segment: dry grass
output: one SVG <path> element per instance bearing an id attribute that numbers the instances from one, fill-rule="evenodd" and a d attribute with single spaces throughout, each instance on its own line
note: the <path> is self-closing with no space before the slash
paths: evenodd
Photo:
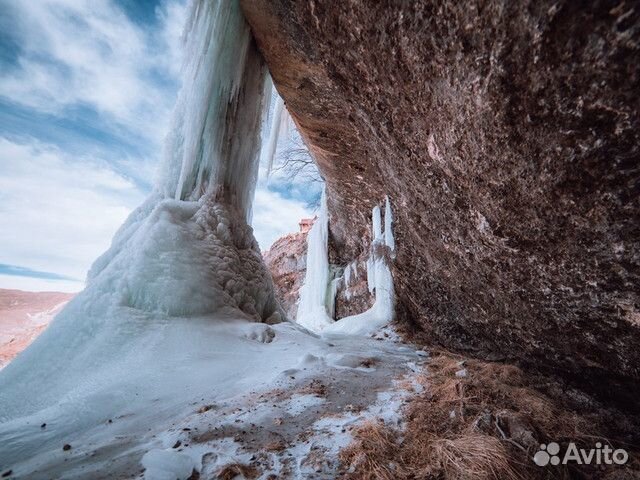
<path id="1" fill-rule="evenodd" d="M 375 358 L 366 358 L 360 363 L 360 367 L 369 368 L 371 368 L 378 363 L 379 363 L 379 360 Z"/>
<path id="2" fill-rule="evenodd" d="M 207 412 L 210 410 L 215 408 L 215 405 L 204 405 L 199 408 L 198 407 L 197 413 L 198 413 L 202 414 Z"/>
<path id="3" fill-rule="evenodd" d="M 599 478 L 589 466 L 558 466 L 552 470 L 538 468 L 531 460 L 540 443 L 571 441 L 592 447 L 596 440 L 608 440 L 602 435 L 610 418 L 596 408 L 589 412 L 577 412 L 569 408 L 555 395 L 544 394 L 539 387 L 541 379 L 528 376 L 516 366 L 465 359 L 447 352 L 435 353 L 427 367 L 427 373 L 417 379 L 425 386 L 425 392 L 410 401 L 405 411 L 406 429 L 401 433 L 381 423 L 369 422 L 353 430 L 354 442 L 340 453 L 345 478 L 368 480 L 440 479 L 447 480 L 518 480 L 550 478 L 572 478 L 577 475 L 589 478 Z M 636 428 L 628 425 L 619 428 Z"/>
<path id="4" fill-rule="evenodd" d="M 380 423 L 368 422 L 357 428 L 353 433 L 356 440 L 341 452 L 341 462 L 351 470 L 346 477 L 367 480 L 392 480 L 422 478 L 438 478 L 468 480 L 482 479 L 519 480 L 523 478 L 514 468 L 507 450 L 498 439 L 486 435 L 473 433 L 450 438 L 440 438 L 426 434 L 420 438 L 413 436 L 402 441 L 398 432 Z"/>
<path id="5" fill-rule="evenodd" d="M 398 443 L 398 435 L 394 430 L 387 428 L 384 424 L 373 422 L 366 422 L 356 428 L 352 433 L 356 441 L 341 451 L 340 457 L 342 462 L 350 466 L 358 472 L 358 478 L 365 479 L 393 480 L 398 473 L 391 460 Z"/>
<path id="6" fill-rule="evenodd" d="M 435 438 L 429 445 L 429 452 L 425 452 L 430 463 L 424 470 L 424 476 L 434 473 L 443 472 L 446 479 L 512 479 L 516 480 L 522 478 L 514 468 L 508 450 L 497 438 L 477 433 L 466 433 L 450 439 L 446 438 Z"/>
<path id="7" fill-rule="evenodd" d="M 257 478 L 259 475 L 259 471 L 255 467 L 247 465 L 239 464 L 232 464 L 224 466 L 218 473 L 216 477 L 220 480 L 232 480 L 239 476 L 246 479 L 251 480 Z"/>
<path id="8" fill-rule="evenodd" d="M 327 393 L 327 389 L 326 385 L 319 380 L 315 379 L 308 384 L 298 389 L 291 393 L 291 394 L 295 393 L 303 395 L 309 394 L 318 396 L 319 397 L 326 397 Z"/>
<path id="9" fill-rule="evenodd" d="M 264 445 L 263 449 L 268 452 L 280 452 L 285 451 L 287 447 L 286 443 L 282 440 L 274 440 L 269 442 Z"/>

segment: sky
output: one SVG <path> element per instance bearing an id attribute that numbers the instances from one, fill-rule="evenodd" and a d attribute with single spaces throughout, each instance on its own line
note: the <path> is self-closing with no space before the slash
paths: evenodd
<path id="1" fill-rule="evenodd" d="M 180 41 L 186 10 L 185 0 L 0 0 L 0 287 L 27 290 L 79 291 L 83 288 L 85 275 L 93 260 L 108 248 L 113 234 L 131 212 L 151 191 L 180 82 L 181 52 Z M 310 186 L 279 173 L 267 180 L 263 165 L 255 199 L 253 219 L 254 234 L 263 250 L 283 234 L 298 230 L 298 219 L 312 215 L 309 203 L 318 193 L 319 185 Z"/>

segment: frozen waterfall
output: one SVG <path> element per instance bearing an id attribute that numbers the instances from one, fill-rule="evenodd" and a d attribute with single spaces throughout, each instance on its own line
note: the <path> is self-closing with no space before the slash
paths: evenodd
<path id="1" fill-rule="evenodd" d="M 314 332 L 321 331 L 327 326 L 333 323 L 333 319 L 327 314 L 328 306 L 327 297 L 329 286 L 328 239 L 328 214 L 326 200 L 326 193 L 323 189 L 320 211 L 317 218 L 308 234 L 307 241 L 307 250 L 306 271 L 304 283 L 300 291 L 300 298 L 296 319 L 297 323 Z"/>
<path id="2" fill-rule="evenodd" d="M 171 314 L 199 314 L 225 309 L 237 309 L 254 320 L 280 321 L 279 308 L 273 294 L 270 276 L 264 266 L 250 227 L 251 209 L 258 174 L 261 128 L 270 93 L 270 82 L 266 82 L 266 69 L 253 41 L 236 0 L 212 1 L 200 0 L 192 2 L 184 42 L 186 60 L 183 69 L 183 85 L 178 97 L 171 128 L 166 140 L 165 153 L 156 190 L 145 203 L 134 212 L 114 238 L 111 249 L 95 262 L 89 273 L 89 288 L 99 288 L 101 283 L 116 273 L 121 277 L 117 282 L 118 302 L 146 310 L 158 310 Z"/>
<path id="3" fill-rule="evenodd" d="M 196 1 L 192 3 L 184 39 L 185 62 L 183 69 L 183 86 L 179 94 L 170 131 L 166 143 L 165 158 L 159 188 L 164 196 L 178 200 L 196 200 L 211 194 L 217 200 L 233 206 L 249 218 L 258 171 L 257 157 L 260 149 L 260 131 L 265 104 L 268 100 L 270 82 L 265 82 L 266 68 L 253 43 L 249 29 L 242 15 L 237 1 L 224 0 L 220 1 Z"/>
<path id="4" fill-rule="evenodd" d="M 338 282 L 343 281 L 346 287 L 351 281 L 351 264 L 347 265 L 342 278 L 329 279 L 328 243 L 328 216 L 325 196 L 323 192 L 320 213 L 308 236 L 307 243 L 307 267 L 304 284 L 301 290 L 296 322 L 316 333 L 328 333 L 365 334 L 384 326 L 393 320 L 394 314 L 395 295 L 390 267 L 395 248 L 392 226 L 393 219 L 390 200 L 386 196 L 385 203 L 384 226 L 380 206 L 375 206 L 372 211 L 372 238 L 370 254 L 367 263 L 367 278 L 369 290 L 376 297 L 373 306 L 364 312 L 334 321 L 327 312 L 334 313 L 335 297 Z"/>
<path id="5" fill-rule="evenodd" d="M 392 228 L 392 221 L 391 204 L 387 196 L 385 202 L 384 231 L 382 225 L 381 209 L 378 205 L 373 208 L 372 215 L 373 240 L 372 240 L 369 258 L 367 262 L 367 279 L 370 292 L 376 296 L 373 306 L 364 312 L 343 318 L 324 328 L 323 333 L 335 333 L 361 335 L 371 332 L 393 321 L 395 310 L 395 295 L 392 276 L 390 268 L 390 264 L 395 245 Z"/>

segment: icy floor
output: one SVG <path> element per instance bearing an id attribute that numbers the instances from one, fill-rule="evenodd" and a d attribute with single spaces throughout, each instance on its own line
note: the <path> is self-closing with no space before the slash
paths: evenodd
<path id="1" fill-rule="evenodd" d="M 151 366 L 138 369 L 125 358 L 122 365 L 131 368 L 126 382 L 107 379 L 97 388 L 77 389 L 56 405 L 0 423 L 0 474 L 12 470 L 10 478 L 48 479 L 52 478 L 97 479 L 143 478 L 154 480 L 189 478 L 195 468 L 203 478 L 215 478 L 226 466 L 241 465 L 258 478 L 335 478 L 338 468 L 337 453 L 351 440 L 350 429 L 364 420 L 378 418 L 392 424 L 400 422 L 401 406 L 408 395 L 420 386 L 413 379 L 426 359 L 425 354 L 401 343 L 389 328 L 368 337 L 346 336 L 314 337 L 289 324 L 267 325 L 230 321 L 204 324 L 191 328 L 168 328 L 138 347 L 154 351 L 166 349 L 166 362 L 160 359 Z"/>

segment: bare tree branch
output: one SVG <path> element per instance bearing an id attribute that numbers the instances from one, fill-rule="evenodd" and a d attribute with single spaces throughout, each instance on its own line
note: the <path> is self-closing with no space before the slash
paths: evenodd
<path id="1" fill-rule="evenodd" d="M 283 171 L 290 180 L 296 179 L 308 182 L 324 182 L 318 170 L 314 160 L 299 134 L 295 132 L 288 144 L 277 156 L 273 170 Z"/>

